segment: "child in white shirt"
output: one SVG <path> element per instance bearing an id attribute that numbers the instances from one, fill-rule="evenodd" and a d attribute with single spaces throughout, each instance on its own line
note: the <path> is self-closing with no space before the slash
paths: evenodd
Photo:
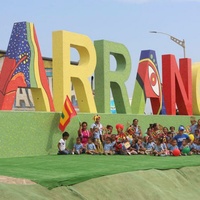
<path id="1" fill-rule="evenodd" d="M 64 132 L 62 135 L 62 137 L 59 141 L 57 146 L 58 148 L 58 153 L 56 154 L 61 155 L 66 155 L 70 153 L 70 152 L 66 147 L 66 141 L 69 137 L 69 133 L 68 132 Z"/>

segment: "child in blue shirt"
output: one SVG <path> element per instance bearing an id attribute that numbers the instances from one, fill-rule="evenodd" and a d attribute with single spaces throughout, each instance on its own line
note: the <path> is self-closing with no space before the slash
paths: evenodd
<path id="1" fill-rule="evenodd" d="M 170 155 L 173 155 L 173 151 L 176 149 L 178 149 L 177 142 L 174 138 L 171 142 L 172 143 L 168 145 L 168 148 Z"/>
<path id="2" fill-rule="evenodd" d="M 155 145 L 154 141 L 153 143 L 153 138 L 152 137 L 148 137 L 147 144 L 146 142 L 144 146 L 146 149 L 146 154 L 150 154 L 151 155 L 153 151 L 153 149 Z"/>
<path id="3" fill-rule="evenodd" d="M 153 149 L 153 155 L 156 156 L 165 156 L 165 151 L 163 147 L 163 146 L 162 142 L 163 144 L 163 139 L 161 138 L 157 138 L 156 141 L 156 143 Z"/>
<path id="4" fill-rule="evenodd" d="M 92 133 L 94 141 L 94 142 L 96 146 L 98 153 L 101 153 L 99 154 L 103 153 L 103 149 L 102 142 L 103 141 L 102 138 L 102 133 L 99 128 L 98 126 L 94 126 L 93 129 L 93 135 Z"/>
<path id="5" fill-rule="evenodd" d="M 194 138 L 193 143 L 192 141 L 189 145 L 190 149 L 193 154 L 198 154 L 197 148 L 198 140 L 199 139 Z"/>
<path id="6" fill-rule="evenodd" d="M 86 153 L 89 154 L 94 155 L 92 154 L 97 154 L 97 152 L 95 144 L 93 142 L 91 136 L 89 139 L 88 137 L 88 142 L 86 146 Z"/>
<path id="7" fill-rule="evenodd" d="M 104 147 L 104 154 L 107 155 L 112 155 L 113 153 L 113 144 L 111 142 L 111 138 L 107 137 L 105 140 L 104 145 L 103 149 Z"/>
<path id="8" fill-rule="evenodd" d="M 181 152 L 182 150 L 181 155 L 186 155 L 184 156 L 188 155 L 191 155 L 192 153 L 190 150 L 190 148 L 187 140 L 185 138 L 182 142 L 182 144 L 179 148 Z M 187 148 L 189 149 L 189 152 L 185 153 L 184 154 L 184 149 Z"/>
<path id="9" fill-rule="evenodd" d="M 72 152 L 72 154 L 78 154 L 76 155 L 82 154 L 83 146 L 82 142 L 81 144 L 81 139 L 78 137 L 76 140 L 76 142 L 73 147 Z"/>

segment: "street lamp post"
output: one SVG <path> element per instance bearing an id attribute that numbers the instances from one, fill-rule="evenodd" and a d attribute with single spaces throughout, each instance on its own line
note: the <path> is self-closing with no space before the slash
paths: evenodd
<path id="1" fill-rule="evenodd" d="M 182 47 L 183 47 L 184 57 L 185 58 L 186 57 L 185 48 L 185 40 L 183 39 L 184 40 L 180 40 L 176 38 L 175 37 L 163 32 L 151 31 L 149 32 L 152 33 L 157 33 L 166 35 L 170 37 L 170 39 Z"/>

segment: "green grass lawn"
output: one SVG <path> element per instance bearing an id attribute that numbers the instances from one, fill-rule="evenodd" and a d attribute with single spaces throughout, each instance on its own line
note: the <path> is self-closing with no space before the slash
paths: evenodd
<path id="1" fill-rule="evenodd" d="M 69 155 L 65 156 L 51 155 L 47 155 L 45 156 L 30 157 L 10 158 L 0 158 L 0 175 L 10 176 L 12 177 L 29 179 L 37 183 L 50 189 L 55 187 L 65 185 L 63 186 L 72 185 L 90 179 L 108 175 L 120 173 L 141 170 L 156 169 L 167 170 L 165 169 L 179 168 L 191 166 L 200 166 L 200 156 L 196 155 L 175 157 L 171 156 L 167 157 L 159 157 L 139 155 L 135 156 L 125 156 L 115 155 L 111 156 L 97 155 Z"/>

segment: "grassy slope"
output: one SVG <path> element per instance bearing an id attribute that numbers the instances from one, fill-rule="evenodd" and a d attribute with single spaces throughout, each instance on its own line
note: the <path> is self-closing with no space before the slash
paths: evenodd
<path id="1" fill-rule="evenodd" d="M 108 175 L 116 174 L 126 172 L 130 172 L 139 170 L 158 169 L 169 169 L 186 167 L 191 166 L 200 166 L 200 156 L 196 155 L 197 156 L 167 157 L 139 156 L 106 156 L 100 155 L 96 156 L 84 155 L 77 156 L 77 155 L 71 156 L 73 155 L 63 156 L 52 155 L 50 156 L 26 157 L 16 158 L 0 158 L 0 175 L 3 175 L 15 177 L 26 178 L 36 182 L 41 185 L 51 189 L 55 187 L 64 185 L 64 186 L 76 184 L 90 179 Z"/>
<path id="2" fill-rule="evenodd" d="M 151 170 L 128 172 L 97 178 L 91 179 L 87 181 L 70 186 L 64 187 L 59 187 L 49 190 L 46 188 L 39 185 L 16 185 L 0 184 L 0 199 L 3 200 L 36 200 L 61 200 L 65 199 L 74 200 L 94 200 L 101 199 L 108 200 L 112 199 L 119 200 L 123 199 L 126 200 L 132 199 L 143 200 L 167 200 L 171 199 L 176 200 L 199 199 L 200 193 L 199 187 L 200 181 L 200 167 L 185 167 L 187 168 L 164 170 L 159 170 L 151 169 Z"/>

